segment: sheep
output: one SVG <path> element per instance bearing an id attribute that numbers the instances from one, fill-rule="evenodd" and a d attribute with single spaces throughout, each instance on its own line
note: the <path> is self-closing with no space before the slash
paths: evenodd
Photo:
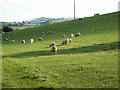
<path id="1" fill-rule="evenodd" d="M 80 32 L 78 33 L 76 33 L 75 37 L 80 36 Z"/>
<path id="2" fill-rule="evenodd" d="M 32 39 L 29 40 L 30 44 L 31 44 L 35 41 Z"/>
<path id="3" fill-rule="evenodd" d="M 55 45 L 55 43 L 53 42 L 48 46 L 50 47 Z"/>
<path id="4" fill-rule="evenodd" d="M 66 39 L 62 41 L 62 45 L 67 44 L 69 43 L 69 39 Z"/>
<path id="5" fill-rule="evenodd" d="M 52 34 L 51 30 L 50 32 L 49 30 L 48 34 Z"/>
<path id="6" fill-rule="evenodd" d="M 39 38 L 39 41 L 43 41 L 43 39 L 41 38 Z"/>
<path id="7" fill-rule="evenodd" d="M 10 39 L 6 38 L 4 39 L 7 41 Z"/>
<path id="8" fill-rule="evenodd" d="M 54 44 L 51 49 L 52 54 L 55 53 L 56 55 L 57 51 L 57 48 Z"/>
<path id="9" fill-rule="evenodd" d="M 69 39 L 69 43 L 73 42 L 72 41 L 72 39 Z"/>
<path id="10" fill-rule="evenodd" d="M 12 40 L 11 43 L 15 43 L 15 40 Z"/>
<path id="11" fill-rule="evenodd" d="M 65 38 L 67 36 L 63 35 L 62 37 Z"/>
<path id="12" fill-rule="evenodd" d="M 5 32 L 2 32 L 2 34 L 5 34 Z"/>
<path id="13" fill-rule="evenodd" d="M 74 34 L 72 34 L 71 33 L 70 38 L 73 38 L 74 36 Z"/>
<path id="14" fill-rule="evenodd" d="M 40 32 L 43 34 L 44 34 L 44 32 Z"/>
<path id="15" fill-rule="evenodd" d="M 22 40 L 22 43 L 25 44 L 25 40 Z"/>

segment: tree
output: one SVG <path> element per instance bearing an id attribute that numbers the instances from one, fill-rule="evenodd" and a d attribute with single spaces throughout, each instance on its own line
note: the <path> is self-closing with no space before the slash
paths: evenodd
<path id="1" fill-rule="evenodd" d="M 6 26 L 3 26 L 2 29 L 3 32 L 8 32 L 13 31 L 10 27 Z"/>
<path id="2" fill-rule="evenodd" d="M 23 25 L 25 22 L 26 21 L 22 21 Z"/>

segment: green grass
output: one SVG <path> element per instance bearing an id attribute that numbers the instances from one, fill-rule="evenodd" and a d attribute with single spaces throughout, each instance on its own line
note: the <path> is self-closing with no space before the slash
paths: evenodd
<path id="1" fill-rule="evenodd" d="M 11 26 L 11 28 L 16 29 L 16 28 L 22 30 L 27 28 L 31 28 L 36 26 L 34 25 L 35 26 L 31 25 L 26 25 L 22 26 Z"/>
<path id="2" fill-rule="evenodd" d="M 2 36 L 3 41 L 2 50 L 2 72 L 3 88 L 118 88 L 118 32 L 118 14 L 116 11 L 115 13 L 105 14 L 107 15 L 102 15 L 94 17 L 85 18 L 82 20 L 73 20 L 44 26 L 40 26 L 23 30 L 12 32 L 7 33 Z M 73 33 L 74 34 L 78 32 L 81 32 L 81 36 L 72 38 L 72 43 L 67 45 L 60 46 L 63 40 L 62 35 L 65 34 L 68 39 L 71 33 Z M 58 50 L 58 52 L 56 55 L 52 55 L 49 48 L 48 47 L 51 42 L 55 42 L 57 46 Z M 31 46 L 29 43 L 29 39 L 31 39 L 32 37 L 35 41 Z M 21 44 L 21 43 L 22 38 L 26 40 L 26 44 L 25 45 Z M 8 36 L 10 36 L 10 41 L 5 41 L 4 39 Z M 38 41 L 39 36 L 40 38 L 41 36 L 44 40 L 42 42 Z M 52 30 L 52 35 L 48 35 L 48 30 Z M 16 40 L 16 43 L 12 44 L 11 43 L 12 39 Z M 41 34 L 41 32 L 43 32 L 46 34 Z"/>

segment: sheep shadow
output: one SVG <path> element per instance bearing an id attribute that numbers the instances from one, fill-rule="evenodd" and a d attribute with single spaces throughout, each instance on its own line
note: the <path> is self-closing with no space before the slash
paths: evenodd
<path id="1" fill-rule="evenodd" d="M 76 48 L 64 49 L 59 49 L 58 47 L 58 51 L 57 55 L 73 54 L 87 53 L 94 52 L 109 51 L 115 50 L 119 48 L 118 45 L 119 44 L 120 46 L 120 41 L 118 42 L 107 43 L 99 44 L 94 44 L 91 46 L 80 47 Z M 49 56 L 54 55 L 50 53 L 52 52 L 49 50 L 42 50 L 38 51 L 34 51 L 21 53 L 20 53 L 9 56 L 2 56 L 3 58 L 10 57 L 17 58 L 28 57 L 32 57 L 45 56 Z"/>
<path id="2" fill-rule="evenodd" d="M 110 51 L 115 50 L 120 48 L 119 45 L 120 45 L 120 41 L 116 42 L 108 43 L 97 44 L 93 44 L 92 46 L 85 46 L 76 48 L 64 49 L 66 50 L 61 49 L 58 51 L 60 55 L 61 54 L 77 54 L 84 53 L 97 52 L 106 51 Z"/>

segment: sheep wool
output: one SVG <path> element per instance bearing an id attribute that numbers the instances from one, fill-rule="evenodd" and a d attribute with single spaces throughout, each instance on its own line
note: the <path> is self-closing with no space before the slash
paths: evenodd
<path id="1" fill-rule="evenodd" d="M 49 30 L 48 34 L 52 34 L 51 30 L 50 32 Z"/>
<path id="2" fill-rule="evenodd" d="M 25 44 L 25 40 L 22 40 L 22 43 Z"/>
<path id="3" fill-rule="evenodd" d="M 53 42 L 48 46 L 50 47 L 55 45 L 55 43 Z"/>
<path id="4" fill-rule="evenodd" d="M 54 44 L 54 46 L 52 46 L 51 51 L 53 55 L 53 53 L 56 54 L 57 52 L 57 48 Z"/>
<path id="5" fill-rule="evenodd" d="M 67 36 L 63 35 L 62 37 L 65 38 Z"/>
<path id="6" fill-rule="evenodd" d="M 69 39 L 69 43 L 73 42 L 72 41 L 72 39 Z"/>
<path id="7" fill-rule="evenodd" d="M 15 43 L 15 40 L 10 41 L 13 43 Z"/>
<path id="8" fill-rule="evenodd" d="M 10 39 L 6 38 L 4 39 L 7 41 Z"/>
<path id="9" fill-rule="evenodd" d="M 74 36 L 74 34 L 72 34 L 71 33 L 70 38 L 73 38 Z"/>
<path id="10" fill-rule="evenodd" d="M 34 41 L 33 39 L 30 39 L 29 43 L 30 42 L 31 45 Z"/>
<path id="11" fill-rule="evenodd" d="M 80 32 L 78 33 L 76 33 L 75 37 L 80 36 Z"/>
<path id="12" fill-rule="evenodd" d="M 41 38 L 39 38 L 39 41 L 43 41 L 43 39 Z"/>
<path id="13" fill-rule="evenodd" d="M 62 45 L 67 44 L 69 43 L 69 39 L 66 39 L 62 41 Z"/>

